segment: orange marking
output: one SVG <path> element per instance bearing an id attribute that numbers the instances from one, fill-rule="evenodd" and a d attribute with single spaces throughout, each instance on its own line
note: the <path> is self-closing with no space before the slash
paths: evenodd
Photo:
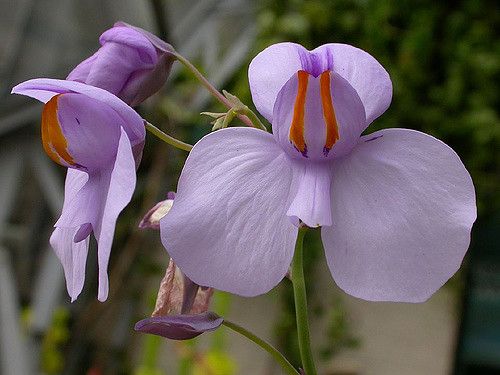
<path id="1" fill-rule="evenodd" d="M 320 74 L 320 88 L 323 112 L 323 116 L 326 124 L 326 139 L 324 149 L 323 151 L 326 157 L 335 143 L 339 140 L 339 131 L 334 108 L 332 100 L 330 81 L 330 71 L 326 71 Z"/>
<path id="2" fill-rule="evenodd" d="M 71 165 L 75 165 L 75 162 L 67 150 L 67 141 L 61 129 L 57 116 L 57 104 L 58 97 L 62 94 L 59 94 L 50 99 L 43 107 L 41 129 L 43 146 L 45 151 L 53 161 L 64 166 Z"/>
<path id="3" fill-rule="evenodd" d="M 290 128 L 289 138 L 293 145 L 306 157 L 307 151 L 307 147 L 305 142 L 304 133 L 304 127 L 305 105 L 306 95 L 308 83 L 309 74 L 302 70 L 297 72 L 298 78 L 298 86 L 297 95 L 295 100 L 293 117 L 292 122 Z"/>

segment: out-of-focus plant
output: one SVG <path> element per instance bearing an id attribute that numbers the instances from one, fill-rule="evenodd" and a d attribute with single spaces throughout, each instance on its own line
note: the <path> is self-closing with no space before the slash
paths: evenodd
<path id="1" fill-rule="evenodd" d="M 54 312 L 51 324 L 43 337 L 40 356 L 41 368 L 44 374 L 51 375 L 61 374 L 65 364 L 64 348 L 70 337 L 69 327 L 69 322 L 70 316 L 67 308 L 59 307 Z"/>

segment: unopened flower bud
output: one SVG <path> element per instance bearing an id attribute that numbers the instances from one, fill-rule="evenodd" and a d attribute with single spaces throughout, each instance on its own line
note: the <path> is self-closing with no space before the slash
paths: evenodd
<path id="1" fill-rule="evenodd" d="M 175 51 L 172 46 L 150 33 L 142 29 L 119 21 L 110 29 L 104 32 L 99 39 L 101 47 L 97 52 L 82 62 L 68 75 L 67 79 L 84 83 L 104 89 L 114 94 L 131 106 L 136 106 L 159 90 L 164 84 L 170 72 L 172 64 L 175 60 Z"/>

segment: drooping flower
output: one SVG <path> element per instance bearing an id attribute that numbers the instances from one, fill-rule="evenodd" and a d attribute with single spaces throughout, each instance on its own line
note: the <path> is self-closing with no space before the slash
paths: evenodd
<path id="1" fill-rule="evenodd" d="M 56 223 L 50 241 L 64 268 L 68 292 L 72 300 L 76 299 L 83 287 L 85 276 L 85 268 L 90 233 L 93 232 L 98 244 L 99 284 L 98 297 L 100 301 L 106 300 L 108 293 L 107 269 L 117 217 L 131 199 L 136 183 L 136 169 L 141 159 L 145 136 L 145 128 L 142 118 L 124 102 L 108 91 L 78 82 L 43 78 L 26 81 L 13 88 L 13 93 L 29 96 L 44 102 L 41 130 L 43 146 L 49 157 L 57 163 L 68 168 L 65 187 L 65 198 L 61 216 Z"/>
<path id="2" fill-rule="evenodd" d="M 175 58 L 172 54 L 174 50 L 170 45 L 154 35 L 140 28 L 118 21 L 112 28 L 104 32 L 99 39 L 101 48 L 91 56 L 82 62 L 68 75 L 67 79 L 76 81 L 102 88 L 114 94 L 131 106 L 136 106 L 159 90 L 164 84 L 168 76 Z"/>
<path id="3" fill-rule="evenodd" d="M 366 300 L 419 302 L 425 300 L 448 280 L 458 269 L 470 242 L 470 231 L 476 216 L 475 193 L 470 175 L 454 151 L 442 142 L 421 132 L 405 129 L 388 129 L 361 136 L 368 125 L 388 108 L 392 95 L 392 83 L 386 70 L 369 54 L 357 48 L 342 44 L 328 44 L 311 51 L 292 43 L 280 43 L 265 49 L 250 63 L 249 78 L 253 100 L 259 112 L 273 124 L 273 134 L 250 128 L 230 128 L 214 132 L 201 139 L 191 151 L 180 177 L 174 207 L 160 222 L 163 244 L 182 271 L 196 283 L 247 296 L 254 296 L 270 290 L 284 277 L 291 262 L 299 222 L 311 227 L 321 226 L 323 244 L 329 268 L 336 283 L 347 293 Z"/>

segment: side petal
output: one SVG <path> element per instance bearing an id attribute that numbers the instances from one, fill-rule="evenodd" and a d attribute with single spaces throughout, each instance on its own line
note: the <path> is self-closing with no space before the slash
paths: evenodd
<path id="1" fill-rule="evenodd" d="M 476 218 L 475 192 L 471 177 L 454 151 L 442 142 L 426 134 L 406 129 L 387 129 L 361 138 L 359 144 L 348 157 L 333 161 L 332 212 L 334 226 L 322 228 L 322 238 L 328 263 L 334 279 L 341 288 L 353 296 L 374 301 L 422 302 L 428 298 L 450 278 L 459 268 L 470 241 L 470 230 Z"/>
<path id="2" fill-rule="evenodd" d="M 16 86 L 12 89 L 12 93 L 29 96 L 46 103 L 55 95 L 70 92 L 80 93 L 89 97 L 100 101 L 111 106 L 124 121 L 124 128 L 133 146 L 142 143 L 145 137 L 145 132 L 144 121 L 138 113 L 120 99 L 106 90 L 79 82 L 74 81 L 43 78 L 39 78 L 26 81 Z"/>
<path id="3" fill-rule="evenodd" d="M 78 227 L 74 228 L 55 228 L 55 229 L 50 238 L 50 243 L 61 263 L 63 267 L 66 281 L 67 291 L 71 298 L 71 302 L 75 301 L 81 292 L 82 291 L 85 279 L 85 269 L 89 243 L 89 237 L 80 242 L 76 243 L 73 240 L 78 229 Z"/>
<path id="4" fill-rule="evenodd" d="M 272 45 L 260 52 L 250 63 L 248 74 L 250 89 L 252 95 L 252 99 L 258 111 L 268 120 L 272 123 L 274 104 L 279 91 L 292 75 L 303 68 L 300 57 L 301 52 L 308 52 L 305 48 L 298 44 L 286 42 Z"/>
<path id="5" fill-rule="evenodd" d="M 321 64 L 338 74 L 348 81 L 351 86 L 356 90 L 365 108 L 367 126 L 388 109 L 392 99 L 392 82 L 388 73 L 380 63 L 372 56 L 368 53 L 360 49 L 350 45 L 344 44 L 333 43 L 323 45 L 310 52 L 317 56 L 323 61 Z"/>
<path id="6" fill-rule="evenodd" d="M 108 295 L 109 285 L 107 271 L 117 218 L 120 213 L 131 200 L 136 184 L 136 176 L 135 163 L 130 142 L 125 131 L 122 129 L 115 163 L 111 172 L 108 191 L 102 192 L 104 199 L 102 202 L 102 215 L 98 218 L 97 222 L 93 223 L 94 231 L 98 244 L 99 285 L 98 298 L 101 301 L 105 301 Z"/>
<path id="7" fill-rule="evenodd" d="M 292 259 L 297 230 L 286 215 L 290 199 L 296 189 L 289 158 L 281 151 L 271 134 L 251 128 L 228 128 L 207 135 L 198 142 L 190 153 L 180 177 L 176 196 L 172 209 L 160 222 L 162 243 L 181 270 L 195 283 L 246 296 L 253 296 L 264 293 L 279 283 L 286 273 Z"/>

